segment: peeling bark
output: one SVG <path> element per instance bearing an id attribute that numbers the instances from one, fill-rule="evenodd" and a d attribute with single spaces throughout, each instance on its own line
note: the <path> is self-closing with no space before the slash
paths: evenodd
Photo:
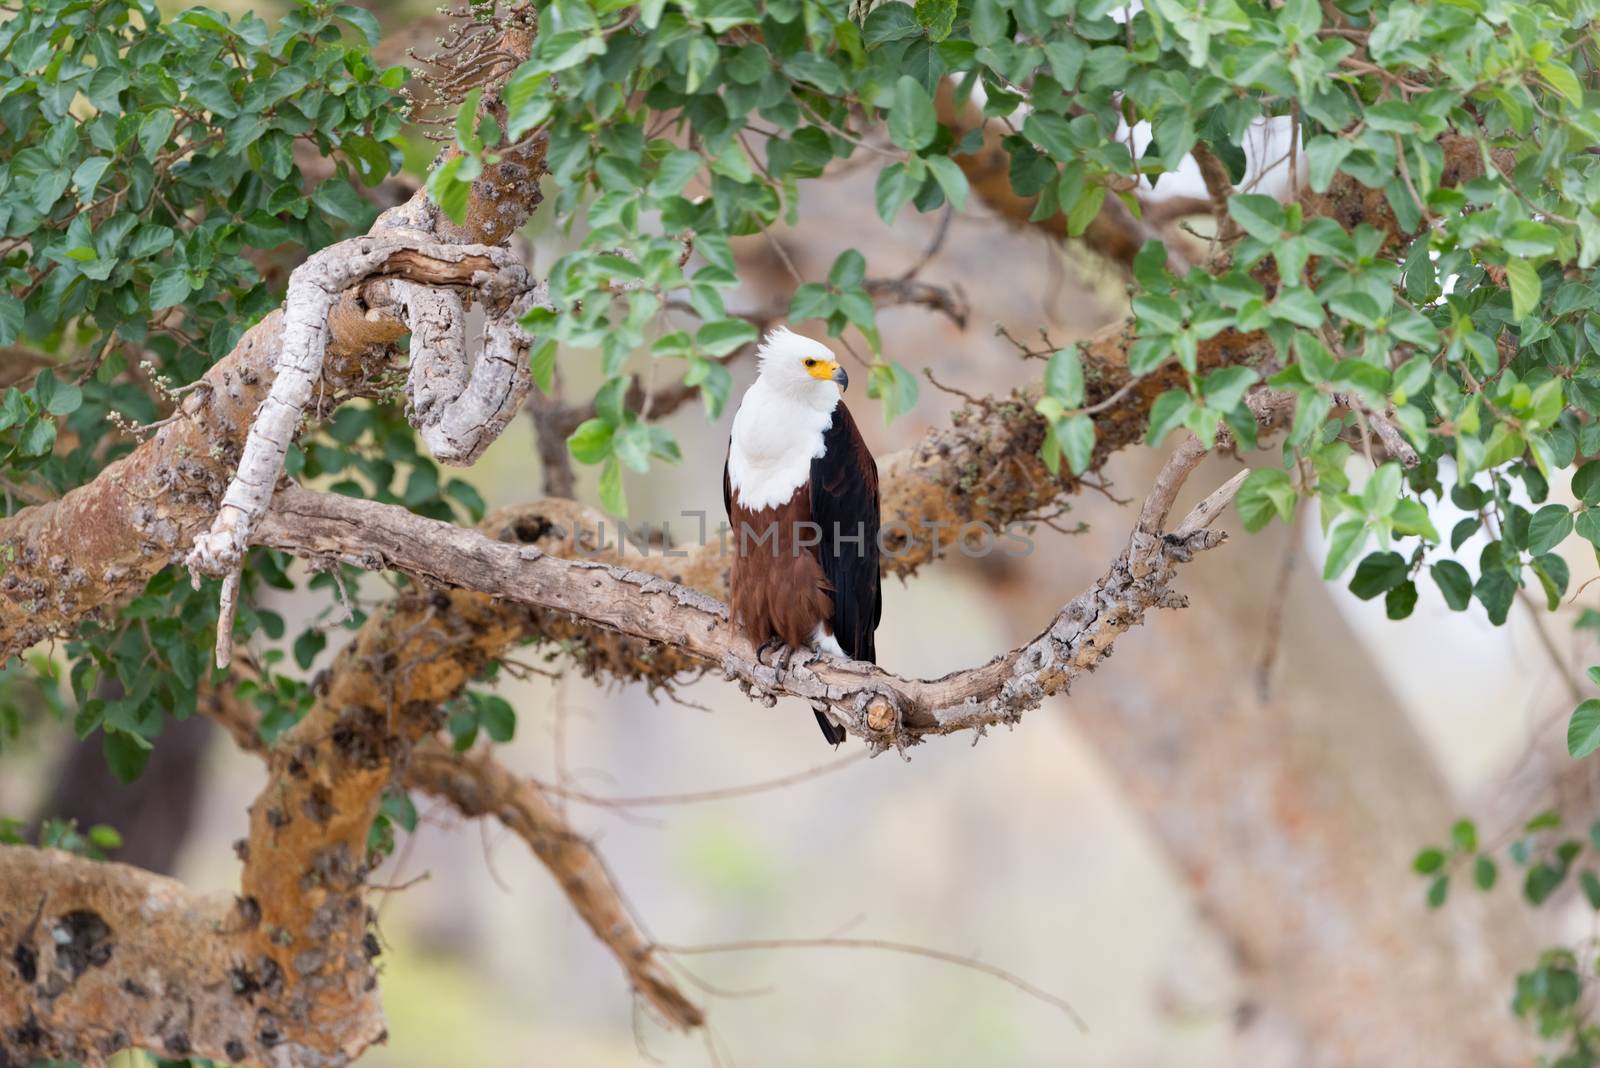
<path id="1" fill-rule="evenodd" d="M 472 261 L 489 261 L 494 273 L 472 269 L 469 282 L 486 302 L 497 302 L 484 337 L 496 344 L 482 354 L 472 375 L 473 383 L 461 382 L 456 396 L 446 398 L 442 412 L 463 412 L 480 423 L 481 434 L 472 439 L 478 452 L 488 444 L 481 432 L 503 427 L 517 407 L 512 403 L 496 425 L 494 409 L 519 382 L 526 393 L 527 373 L 517 374 L 518 355 L 527 344 L 515 324 L 515 309 L 531 288 L 525 268 L 505 250 L 486 246 L 439 244 L 424 231 L 409 232 L 397 226 L 375 227 L 375 234 L 343 242 L 318 252 L 292 272 L 284 303 L 282 333 L 272 386 L 253 419 L 235 470 L 210 529 L 196 537 L 185 561 L 193 576 L 210 575 L 224 580 L 217 632 L 216 659 L 220 668 L 230 659 L 233 616 L 243 557 L 254 528 L 267 509 L 289 448 L 322 373 L 332 307 L 346 289 L 384 271 L 396 252 L 458 268 Z M 459 324 L 465 310 L 459 298 L 438 296 L 425 304 L 416 286 L 400 282 L 408 319 L 428 328 L 414 339 L 419 345 L 446 344 L 445 351 L 419 355 L 425 366 L 445 359 L 465 364 Z M 489 381 L 503 388 L 501 398 L 481 398 L 475 385 Z M 439 317 L 453 311 L 457 325 L 453 331 Z M 453 458 L 461 443 L 447 437 L 445 441 Z"/>
<path id="2" fill-rule="evenodd" d="M 537 301 L 542 303 L 543 286 L 515 295 L 515 300 L 485 320 L 479 356 L 469 364 L 464 345 L 465 308 L 459 296 L 447 290 L 410 283 L 398 283 L 395 287 L 413 337 L 408 385 L 410 420 L 435 458 L 448 465 L 465 466 L 474 463 L 516 415 L 532 385 L 526 354 L 530 339 L 516 322 Z"/>

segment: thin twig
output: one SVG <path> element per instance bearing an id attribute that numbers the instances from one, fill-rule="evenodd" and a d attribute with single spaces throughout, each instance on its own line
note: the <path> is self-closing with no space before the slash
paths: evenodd
<path id="1" fill-rule="evenodd" d="M 630 808 L 677 805 L 719 801 L 771 791 L 826 776 L 865 759 L 870 755 L 865 749 L 838 760 L 769 780 L 735 786 L 686 793 L 628 796 L 606 796 L 591 794 L 571 787 L 541 783 L 541 787 L 548 792 L 582 803 L 601 807 Z"/>
<path id="2" fill-rule="evenodd" d="M 1009 971 L 976 959 L 914 944 L 875 938 L 847 938 L 829 937 L 812 939 L 761 939 L 686 946 L 657 944 L 657 949 L 666 953 L 685 955 L 801 948 L 874 949 L 922 957 L 973 970 L 993 977 L 1066 1014 L 1082 1032 L 1087 1033 L 1087 1023 L 1068 1001 L 1041 988 Z"/>

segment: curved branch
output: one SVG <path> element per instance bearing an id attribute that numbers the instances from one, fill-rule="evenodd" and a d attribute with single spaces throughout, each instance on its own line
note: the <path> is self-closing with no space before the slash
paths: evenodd
<path id="1" fill-rule="evenodd" d="M 1162 534 L 1143 519 L 1128 548 L 1097 583 L 1067 604 L 1037 639 L 980 667 L 929 680 L 906 680 L 864 663 L 819 657 L 781 669 L 762 664 L 747 641 L 729 625 L 723 604 L 704 594 L 655 575 L 603 562 L 555 557 L 535 545 L 513 546 L 387 505 L 290 488 L 280 491 L 259 533 L 261 543 L 304 556 L 331 558 L 370 569 L 393 568 L 438 586 L 476 591 L 570 615 L 621 634 L 651 642 L 716 667 L 750 693 L 768 700 L 784 694 L 831 706 L 854 731 L 878 747 L 912 745 L 926 736 L 1011 722 L 1102 660 L 1117 635 L 1140 622 L 1149 607 L 1179 607 L 1184 601 L 1169 588 L 1177 566 L 1224 539 L 1206 528 L 1238 488 L 1235 478 L 1171 534 Z M 1199 458 L 1182 449 L 1168 465 L 1188 465 L 1179 473 L 1158 480 L 1155 494 L 1173 494 Z"/>
<path id="2" fill-rule="evenodd" d="M 435 747 L 417 749 L 406 772 L 406 783 L 448 801 L 467 816 L 493 815 L 522 839 L 555 876 L 574 907 L 597 938 L 612 951 L 635 989 L 670 1025 L 686 1030 L 702 1026 L 705 1013 L 682 993 L 655 953 L 656 949 L 623 905 L 622 899 L 591 842 L 571 829 L 536 784 L 511 773 L 486 753 L 458 754 Z"/>
<path id="3" fill-rule="evenodd" d="M 290 445 L 323 371 L 331 313 L 335 303 L 348 288 L 385 271 L 397 253 L 407 253 L 407 263 L 418 259 L 460 268 L 470 264 L 469 283 L 490 297 L 509 293 L 513 300 L 524 297 L 530 288 L 525 268 L 506 250 L 488 246 L 442 244 L 427 234 L 392 227 L 318 251 L 292 272 L 285 298 L 276 374 L 266 398 L 255 414 L 238 463 L 209 531 L 195 538 L 185 561 L 193 576 L 208 575 L 225 579 L 215 649 L 218 667 L 225 667 L 230 659 L 234 600 L 242 559 L 253 529 L 266 510 Z M 517 344 L 507 340 L 516 332 L 504 309 L 498 309 L 485 336 L 506 341 L 481 357 L 471 383 L 459 382 L 457 398 L 489 380 L 509 391 L 515 381 Z M 447 343 L 448 324 L 438 324 L 438 303 L 419 311 L 417 291 L 404 281 L 398 287 L 412 299 L 404 305 L 409 319 L 430 327 L 419 340 L 428 343 Z M 464 353 L 446 352 L 439 356 L 464 361 Z M 455 312 L 458 323 L 463 310 L 454 296 Z M 440 426 L 446 433 L 455 428 L 453 421 Z M 454 410 L 454 396 L 442 411 Z M 461 444 L 446 438 L 452 451 Z M 492 372 L 505 367 L 503 376 Z"/>

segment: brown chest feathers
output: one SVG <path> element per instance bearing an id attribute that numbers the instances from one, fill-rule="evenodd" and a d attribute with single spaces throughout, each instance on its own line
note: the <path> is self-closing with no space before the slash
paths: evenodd
<path id="1" fill-rule="evenodd" d="M 832 593 L 814 548 L 817 533 L 811 525 L 811 489 L 809 481 L 800 485 L 787 503 L 755 512 L 741 506 L 735 494 L 729 501 L 730 543 L 733 558 L 730 575 L 730 610 L 734 621 L 757 648 L 775 635 L 793 649 L 811 646 L 817 627 L 832 620 Z"/>

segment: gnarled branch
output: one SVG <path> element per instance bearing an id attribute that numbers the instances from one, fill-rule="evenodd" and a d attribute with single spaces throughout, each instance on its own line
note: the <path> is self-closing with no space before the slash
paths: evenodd
<path id="1" fill-rule="evenodd" d="M 1205 528 L 1237 487 L 1237 480 L 1170 535 L 1158 531 L 1167 507 L 1158 507 L 1156 520 L 1143 519 L 1128 549 L 1099 582 L 1069 603 L 1039 638 L 982 666 L 934 680 L 905 680 L 868 664 L 819 657 L 781 669 L 763 664 L 743 636 L 730 626 L 723 604 L 698 591 L 648 573 L 598 561 L 560 558 L 534 546 L 515 547 L 390 506 L 291 488 L 280 491 L 259 533 L 262 544 L 306 556 L 335 559 L 371 569 L 394 568 L 433 585 L 476 591 L 566 614 L 624 635 L 652 642 L 716 667 L 747 690 L 767 698 L 783 694 L 829 705 L 854 731 L 879 747 L 912 745 L 923 737 L 1011 721 L 1097 664 L 1118 634 L 1141 621 L 1146 609 L 1183 603 L 1169 588 L 1177 566 L 1223 539 Z M 1187 472 L 1169 478 L 1172 494 Z M 1168 483 L 1158 481 L 1156 493 L 1169 493 Z M 1193 466 L 1187 449 L 1176 455 Z"/>

